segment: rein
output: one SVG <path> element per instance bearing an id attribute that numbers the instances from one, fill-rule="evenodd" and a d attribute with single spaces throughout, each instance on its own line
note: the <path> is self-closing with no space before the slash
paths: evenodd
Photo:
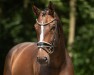
<path id="1" fill-rule="evenodd" d="M 44 41 L 42 42 L 38 42 L 37 44 L 38 48 L 43 48 L 47 53 L 52 54 L 54 51 L 54 44 L 53 43 L 49 43 Z M 36 19 L 37 24 L 41 26 L 45 26 L 55 21 L 56 19 L 55 17 L 54 19 L 47 23 L 41 23 Z"/>

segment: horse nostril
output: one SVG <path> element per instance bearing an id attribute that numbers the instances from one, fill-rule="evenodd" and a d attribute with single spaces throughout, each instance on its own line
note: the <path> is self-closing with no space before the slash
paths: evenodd
<path id="1" fill-rule="evenodd" d="M 37 62 L 39 59 L 39 57 L 37 57 Z"/>
<path id="2" fill-rule="evenodd" d="M 48 62 L 47 61 L 47 57 L 44 57 L 44 61 Z"/>
<path id="3" fill-rule="evenodd" d="M 48 61 L 47 57 L 42 57 L 44 58 L 37 57 L 37 61 L 40 63 L 44 63 L 48 62 Z"/>

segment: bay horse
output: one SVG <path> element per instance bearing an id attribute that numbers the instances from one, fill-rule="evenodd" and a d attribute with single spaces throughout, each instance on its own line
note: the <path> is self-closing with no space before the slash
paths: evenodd
<path id="1" fill-rule="evenodd" d="M 49 4 L 47 8 L 43 10 L 38 9 L 34 4 L 32 8 L 34 13 L 38 18 L 36 19 L 35 28 L 37 34 L 37 38 L 38 42 L 36 43 L 29 42 L 21 43 L 13 47 L 9 52 L 6 58 L 6 60 L 4 70 L 4 75 L 74 75 L 74 71 L 72 62 L 67 50 L 66 50 L 64 41 L 64 37 L 62 28 L 61 23 L 58 16 L 57 15 L 54 9 L 54 6 L 52 2 L 49 2 Z"/>

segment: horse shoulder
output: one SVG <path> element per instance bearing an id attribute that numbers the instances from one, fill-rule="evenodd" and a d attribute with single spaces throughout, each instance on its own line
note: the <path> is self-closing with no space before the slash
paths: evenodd
<path id="1" fill-rule="evenodd" d="M 35 45 L 35 43 L 29 42 L 26 42 L 18 44 L 15 46 L 10 50 L 9 51 L 7 55 L 5 60 L 4 71 L 4 75 L 11 75 L 12 66 L 14 61 L 17 56 L 17 55 L 23 50 L 18 48 L 25 48 L 23 47 L 27 46 L 31 45 L 29 46 Z"/>

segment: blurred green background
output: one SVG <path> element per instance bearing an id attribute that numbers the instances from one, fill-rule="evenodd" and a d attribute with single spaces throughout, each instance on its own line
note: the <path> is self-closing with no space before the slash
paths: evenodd
<path id="1" fill-rule="evenodd" d="M 44 9 L 48 4 L 50 0 L 0 0 L 0 75 L 3 75 L 3 70 L 5 59 L 6 56 L 9 50 L 15 45 L 22 42 L 31 41 L 37 41 L 36 38 L 36 33 L 34 27 L 35 20 L 36 18 L 33 13 L 32 10 L 32 5 L 33 3 L 38 7 L 42 9 Z M 93 57 L 94 51 L 94 0 L 76 0 L 75 5 L 76 12 L 75 15 L 75 32 L 74 41 L 72 45 L 71 44 L 71 49 L 68 51 L 71 53 L 72 59 L 74 65 L 75 75 L 94 75 L 94 55 Z M 71 0 L 51 0 L 55 5 L 55 9 L 57 13 L 60 17 L 61 20 L 63 24 L 62 28 L 64 29 L 65 38 L 66 44 L 66 48 L 68 48 L 68 40 L 70 37 L 69 38 L 70 20 L 70 1 L 73 1 Z"/>

